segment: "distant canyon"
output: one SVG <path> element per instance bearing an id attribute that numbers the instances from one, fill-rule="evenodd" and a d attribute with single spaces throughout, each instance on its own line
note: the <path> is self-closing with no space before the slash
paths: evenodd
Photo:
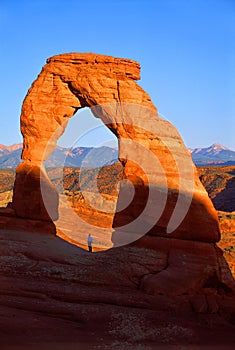
<path id="1" fill-rule="evenodd" d="M 96 168 L 91 168 L 84 169 L 81 178 L 81 168 L 77 167 L 64 167 L 63 174 L 61 178 L 61 168 L 51 167 L 47 169 L 48 175 L 60 193 L 60 203 L 67 203 L 80 218 L 94 227 L 103 227 L 108 232 L 98 239 L 95 250 L 106 249 L 110 247 L 111 230 L 113 218 L 112 210 L 109 212 L 96 211 L 93 207 L 99 205 L 102 198 L 110 203 L 110 210 L 113 205 L 114 211 L 118 193 L 118 182 L 120 181 L 122 173 L 122 165 L 118 162 L 102 167 L 97 173 Z M 218 212 L 221 232 L 221 239 L 218 245 L 223 251 L 233 276 L 235 277 L 235 166 L 209 166 L 205 167 L 197 167 L 199 177 L 214 205 Z M 12 167 L 7 169 L 0 169 L 0 207 L 5 207 L 12 200 L 12 192 L 15 176 L 15 171 Z M 75 234 L 68 215 L 61 219 L 57 228 L 58 234 L 63 238 L 72 243 L 85 248 L 85 243 L 79 238 L 78 231 L 82 237 L 84 234 L 82 227 L 78 228 Z M 84 198 L 84 193 L 88 193 L 92 203 L 88 203 Z M 66 227 L 65 232 L 61 228 Z M 97 188 L 99 192 L 97 196 Z"/>

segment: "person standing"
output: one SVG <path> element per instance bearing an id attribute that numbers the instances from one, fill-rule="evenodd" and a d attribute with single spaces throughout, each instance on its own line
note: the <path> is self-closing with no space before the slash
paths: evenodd
<path id="1" fill-rule="evenodd" d="M 90 233 L 88 236 L 87 242 L 88 246 L 88 251 L 91 252 L 92 252 L 92 245 L 93 239 Z"/>

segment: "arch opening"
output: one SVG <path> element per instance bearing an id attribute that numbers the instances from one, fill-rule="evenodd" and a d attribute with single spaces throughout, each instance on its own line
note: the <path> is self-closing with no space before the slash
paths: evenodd
<path id="1" fill-rule="evenodd" d="M 58 235 L 71 241 L 81 247 L 87 250 L 86 244 L 88 232 L 93 236 L 93 251 L 105 250 L 112 247 L 112 224 L 115 213 L 118 196 L 118 184 L 122 174 L 122 167 L 118 157 L 118 144 L 116 136 L 103 123 L 100 119 L 94 117 L 90 109 L 86 107 L 78 110 L 70 119 L 63 135 L 58 140 L 56 149 L 44 163 L 49 178 L 55 187 L 59 194 L 59 213 L 58 218 L 55 222 Z M 55 152 L 57 152 L 57 162 L 56 166 L 51 166 L 54 165 Z"/>

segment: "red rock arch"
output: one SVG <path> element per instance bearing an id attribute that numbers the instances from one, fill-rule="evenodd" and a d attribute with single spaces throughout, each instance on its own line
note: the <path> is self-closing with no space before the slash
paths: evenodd
<path id="1" fill-rule="evenodd" d="M 58 196 L 43 170 L 43 161 L 48 158 L 55 147 L 58 139 L 63 133 L 68 121 L 76 112 L 79 108 L 90 107 L 95 116 L 101 118 L 108 127 L 115 133 L 119 140 L 119 157 L 123 164 L 125 177 L 134 183 L 136 191 L 134 203 L 127 211 L 115 215 L 114 222 L 115 227 L 122 226 L 124 218 L 134 218 L 142 210 L 144 194 L 151 185 L 158 186 L 161 181 L 151 164 L 146 164 L 147 172 L 150 176 L 151 182 L 147 181 L 146 176 L 139 165 L 132 161 L 132 157 L 138 158 L 140 164 L 146 163 L 144 154 L 135 148 L 130 150 L 124 140 L 130 140 L 140 144 L 157 157 L 163 166 L 168 188 L 166 207 L 160 219 L 148 232 L 152 235 L 164 235 L 179 196 L 179 172 L 172 151 L 180 163 L 182 176 L 191 181 L 192 175 L 194 187 L 192 194 L 192 200 L 182 222 L 174 231 L 171 236 L 184 239 L 192 239 L 213 242 L 219 239 L 217 216 L 212 204 L 200 182 L 196 173 L 188 174 L 187 164 L 193 167 L 189 154 L 177 130 L 168 122 L 159 118 L 157 111 L 149 96 L 136 82 L 140 77 L 140 65 L 135 61 L 94 54 L 85 54 L 72 53 L 54 56 L 48 60 L 38 77 L 31 86 L 23 103 L 21 117 L 21 130 L 24 139 L 22 156 L 23 162 L 17 167 L 13 196 L 13 206 L 18 217 L 49 221 L 57 218 Z M 46 186 L 46 192 L 52 209 L 49 215 L 41 196 L 40 181 Z M 138 123 L 134 126 L 132 115 L 137 118 L 139 113 Z M 117 117 L 117 108 L 122 110 L 121 117 Z M 142 219 L 148 221 L 150 212 Z M 126 187 L 120 190 L 125 194 Z"/>

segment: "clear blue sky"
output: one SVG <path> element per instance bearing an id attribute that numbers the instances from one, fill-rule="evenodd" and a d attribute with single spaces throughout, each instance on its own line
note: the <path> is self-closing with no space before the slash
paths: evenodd
<path id="1" fill-rule="evenodd" d="M 22 141 L 19 131 L 19 120 L 21 105 L 29 87 L 40 71 L 47 58 L 56 54 L 68 52 L 91 52 L 129 58 L 139 61 L 141 65 L 141 85 L 150 95 L 159 112 L 177 127 L 188 147 L 203 147 L 217 142 L 235 150 L 235 0 L 229 0 L 102 0 L 88 0 L 84 1 L 72 0 L 0 0 L 0 67 L 1 73 L 0 102 L 0 143 L 8 145 Z"/>

